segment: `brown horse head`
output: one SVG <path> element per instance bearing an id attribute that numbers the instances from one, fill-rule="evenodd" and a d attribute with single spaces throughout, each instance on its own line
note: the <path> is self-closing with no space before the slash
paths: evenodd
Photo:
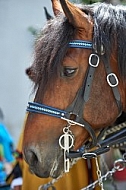
<path id="1" fill-rule="evenodd" d="M 79 149 L 89 138 L 93 139 L 94 134 L 101 129 L 113 123 L 116 119 L 122 110 L 126 110 L 126 49 L 125 45 L 126 39 L 126 22 L 124 15 L 125 8 L 121 7 L 116 8 L 105 4 L 96 4 L 89 6 L 85 6 L 75 5 L 66 0 L 52 0 L 52 4 L 55 16 L 55 18 L 49 21 L 45 27 L 36 43 L 35 51 L 34 62 L 30 69 L 27 72 L 35 83 L 35 87 L 36 93 L 33 106 L 31 103 L 32 111 L 28 115 L 24 132 L 23 151 L 25 159 L 34 173 L 40 177 L 57 177 L 62 173 L 64 160 L 63 151 L 59 144 L 59 139 L 63 133 L 63 129 L 67 126 L 68 122 L 64 119 L 75 121 L 74 125 L 71 125 L 70 131 L 74 137 L 74 145 L 71 149 L 75 150 Z M 54 117 L 54 114 L 50 114 L 50 108 L 56 108 L 52 111 L 64 110 L 65 118 L 59 117 Z M 96 139 L 91 143 L 95 146 L 97 144 Z M 42 109 L 48 113 L 40 113 Z M 44 108 L 39 105 L 47 105 Z"/>

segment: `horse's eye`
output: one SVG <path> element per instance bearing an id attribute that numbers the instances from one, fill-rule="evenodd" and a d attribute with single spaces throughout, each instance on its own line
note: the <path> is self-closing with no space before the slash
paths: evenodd
<path id="1" fill-rule="evenodd" d="M 64 67 L 62 71 L 62 76 L 67 77 L 71 77 L 75 74 L 77 69 L 75 68 Z"/>

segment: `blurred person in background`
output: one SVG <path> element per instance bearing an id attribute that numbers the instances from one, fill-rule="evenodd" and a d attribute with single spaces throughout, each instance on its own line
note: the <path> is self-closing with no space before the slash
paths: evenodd
<path id="1" fill-rule="evenodd" d="M 6 179 L 7 175 L 9 175 L 11 173 L 13 165 L 14 160 L 13 153 L 13 146 L 14 144 L 13 139 L 9 133 L 9 132 L 6 127 L 4 123 L 4 117 L 1 107 L 0 109 L 0 186 L 5 185 L 6 183 Z"/>
<path id="2" fill-rule="evenodd" d="M 14 149 L 14 143 L 13 139 L 10 134 L 7 128 L 4 123 L 4 116 L 1 108 L 0 110 L 0 190 L 2 187 L 2 190 L 4 189 L 8 189 L 8 188 L 12 190 L 20 190 L 22 185 L 22 173 L 20 167 L 19 161 L 22 157 L 22 155 Z"/>

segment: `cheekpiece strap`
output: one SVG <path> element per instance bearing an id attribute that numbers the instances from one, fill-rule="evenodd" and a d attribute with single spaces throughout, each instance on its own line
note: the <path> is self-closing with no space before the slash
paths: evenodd
<path id="1" fill-rule="evenodd" d="M 69 42 L 69 47 L 72 48 L 81 48 L 88 49 L 92 49 L 92 42 L 88 41 L 80 40 L 74 40 Z"/>

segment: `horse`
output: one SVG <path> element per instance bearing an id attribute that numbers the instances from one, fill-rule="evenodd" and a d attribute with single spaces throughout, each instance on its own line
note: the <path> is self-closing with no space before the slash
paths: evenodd
<path id="1" fill-rule="evenodd" d="M 25 159 L 33 173 L 41 178 L 45 178 L 49 177 L 56 178 L 61 175 L 63 171 L 68 172 L 71 161 L 70 154 L 76 154 L 81 147 L 84 147 L 84 152 L 87 152 L 93 148 L 99 146 L 99 139 L 103 130 L 105 130 L 107 126 L 112 125 L 122 112 L 126 110 L 126 49 L 125 45 L 126 39 L 126 6 L 114 6 L 110 4 L 101 3 L 97 3 L 90 5 L 74 4 L 66 0 L 52 0 L 52 6 L 55 17 L 47 22 L 38 38 L 36 42 L 34 54 L 34 62 L 29 70 L 29 74 L 34 83 L 35 97 L 33 102 L 29 102 L 27 109 L 28 113 L 24 131 L 23 148 L 23 154 Z M 96 154 L 92 153 L 89 157 Z M 83 157 L 85 158 L 86 153 Z"/>

